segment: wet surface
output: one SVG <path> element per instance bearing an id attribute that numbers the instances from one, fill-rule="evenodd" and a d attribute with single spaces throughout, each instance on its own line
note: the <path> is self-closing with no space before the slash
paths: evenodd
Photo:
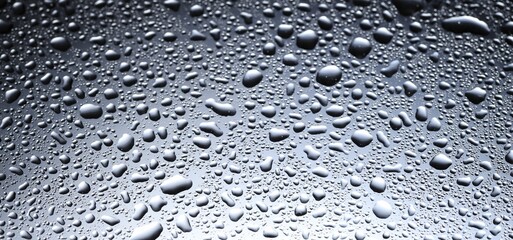
<path id="1" fill-rule="evenodd" d="M 0 1 L 0 169 L 0 239 L 300 239 L 513 239 L 512 207 L 513 57 L 513 10 L 508 2 L 485 1 L 361 0 L 311 3 L 288 1 L 104 1 Z"/>

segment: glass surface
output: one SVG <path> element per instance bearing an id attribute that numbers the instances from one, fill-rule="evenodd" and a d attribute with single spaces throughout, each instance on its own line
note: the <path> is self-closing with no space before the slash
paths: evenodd
<path id="1" fill-rule="evenodd" d="M 513 185 L 513 102 L 513 8 L 509 1 L 444 1 L 440 0 L 266 1 L 101 0 L 93 1 L 57 0 L 20 1 L 0 0 L 0 239 L 269 239 L 513 239 L 512 211 Z"/>

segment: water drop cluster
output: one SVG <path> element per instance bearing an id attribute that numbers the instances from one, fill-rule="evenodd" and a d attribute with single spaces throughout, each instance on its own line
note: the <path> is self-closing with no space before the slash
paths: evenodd
<path id="1" fill-rule="evenodd" d="M 234 1 L 132 0 L 50 0 L 38 1 L 0 0 L 0 239 L 120 239 L 143 240 L 170 239 L 452 239 L 513 239 L 513 7 L 510 2 L 488 1 L 391 0 L 303 1 L 238 0 Z"/>

